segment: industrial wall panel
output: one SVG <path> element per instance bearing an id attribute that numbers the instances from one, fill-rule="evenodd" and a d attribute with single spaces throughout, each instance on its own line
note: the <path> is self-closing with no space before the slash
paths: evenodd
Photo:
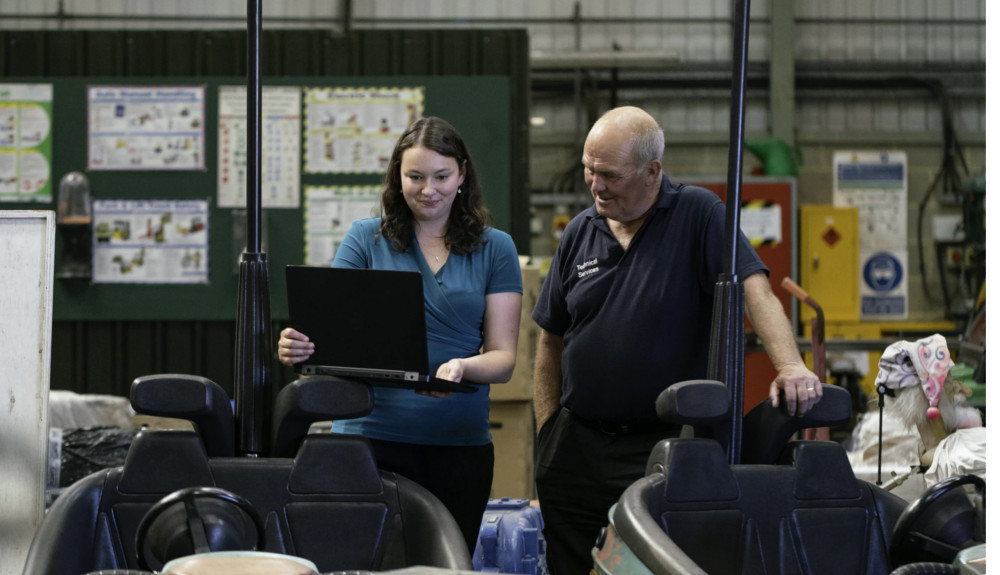
<path id="1" fill-rule="evenodd" d="M 483 31 L 482 42 L 481 65 L 480 73 L 485 74 L 499 75 L 507 72 L 514 56 L 511 45 L 506 34 L 502 31 Z"/>
<path id="2" fill-rule="evenodd" d="M 84 68 L 86 52 L 85 43 L 85 34 L 81 32 L 73 32 L 62 34 L 46 33 L 45 62 L 45 73 L 54 76 L 70 76 L 79 75 Z"/>
<path id="3" fill-rule="evenodd" d="M 99 33 L 90 33 L 86 35 L 85 44 L 85 64 L 88 76 L 117 76 L 124 75 L 126 70 L 125 59 L 127 55 L 124 45 L 124 34 L 116 31 L 103 31 Z"/>
<path id="4" fill-rule="evenodd" d="M 223 387 L 232 398 L 233 396 L 233 384 L 235 377 L 236 321 L 232 322 L 199 322 L 194 325 L 196 329 L 200 327 L 201 338 L 198 342 L 197 348 L 202 355 L 199 369 L 192 372 L 202 375 Z M 272 333 L 276 338 L 281 329 L 276 326 L 272 326 Z M 278 371 L 272 366 L 271 375 L 275 377 Z M 276 376 L 273 381 L 279 382 Z"/>
<path id="5" fill-rule="evenodd" d="M 53 323 L 53 341 L 60 343 L 53 346 L 51 389 L 67 389 L 85 393 L 127 395 L 132 381 L 137 377 L 155 373 L 185 373 L 201 375 L 217 383 L 232 396 L 234 374 L 235 322 L 219 321 L 92 322 L 58 321 Z M 281 386 L 297 378 L 293 370 L 278 363 L 275 355 L 270 369 L 276 385 Z M 276 323 L 271 327 L 276 335 L 284 326 Z"/>
<path id="6" fill-rule="evenodd" d="M 730 105 L 727 99 L 716 97 L 697 99 L 679 98 L 666 98 L 652 94 L 633 94 L 624 92 L 619 95 L 619 104 L 638 105 L 653 115 L 664 129 L 668 146 L 680 143 L 676 140 L 677 134 L 727 134 L 729 129 Z M 532 106 L 532 115 L 545 118 L 545 132 L 570 135 L 576 131 L 576 110 L 562 102 L 536 100 Z M 747 133 L 766 133 L 769 123 L 768 101 L 760 97 L 747 98 L 745 122 Z M 607 96 L 603 94 L 597 103 L 599 112 L 608 107 Z M 590 122 L 583 118 L 584 124 L 581 128 L 580 146 L 590 126 Z"/>
<path id="7" fill-rule="evenodd" d="M 728 0 L 688 0 L 665 2 L 658 0 L 606 0 L 531 2 L 457 2 L 441 0 L 408 1 L 378 0 L 352 4 L 352 15 L 366 26 L 429 27 L 428 22 L 446 22 L 449 27 L 495 25 L 498 19 L 528 28 L 534 50 L 609 50 L 614 43 L 626 50 L 671 49 L 690 61 L 728 62 L 732 3 Z M 985 0 L 912 1 L 908 0 L 801 0 L 795 3 L 796 17 L 800 19 L 799 56 L 804 59 L 882 61 L 941 61 L 983 60 L 985 56 Z M 243 0 L 153 2 L 149 0 L 78 0 L 68 3 L 51 0 L 0 0 L 0 12 L 12 15 L 42 15 L 47 19 L 8 18 L 2 25 L 5 29 L 29 28 L 94 29 L 189 28 L 202 29 L 239 27 L 247 7 Z M 268 3 L 262 4 L 266 28 L 276 21 L 285 26 L 341 27 L 342 3 L 323 0 Z M 751 2 L 751 61 L 766 60 L 770 2 Z M 580 22 L 572 21 L 578 5 Z"/>
<path id="8" fill-rule="evenodd" d="M 929 93 L 921 98 L 911 94 L 894 102 L 887 102 L 881 99 L 854 97 L 843 99 L 812 97 L 803 99 L 797 103 L 797 125 L 800 133 L 832 133 L 874 136 L 878 134 L 910 134 L 919 137 L 937 138 L 941 130 L 941 104 Z M 951 103 L 955 128 L 960 134 L 985 133 L 985 104 L 976 98 L 953 98 Z"/>
<path id="9" fill-rule="evenodd" d="M 195 76 L 199 74 L 200 68 L 200 63 L 203 59 L 203 44 L 195 40 L 196 34 L 189 32 L 180 32 L 174 33 L 164 32 L 164 49 L 165 57 L 163 70 L 165 75 L 182 76 Z"/>
<path id="10" fill-rule="evenodd" d="M 488 3 L 480 2 L 446 2 L 438 1 L 401 3 L 382 0 L 359 4 L 354 7 L 354 17 L 365 26 L 432 26 L 443 21 L 453 25 L 477 25 L 477 20 L 495 24 L 498 18 L 512 26 L 524 26 L 529 32 L 532 50 L 541 52 L 590 51 L 605 51 L 617 46 L 623 50 L 673 50 L 691 61 L 725 62 L 731 58 L 731 6 L 728 0 L 688 0 L 677 2 L 663 2 L 659 0 L 637 0 L 625 1 L 593 0 L 579 3 L 572 1 Z M 751 3 L 751 17 L 755 23 L 751 28 L 751 59 L 761 60 L 766 57 L 768 2 Z"/>
<path id="11" fill-rule="evenodd" d="M 81 365 L 74 366 L 77 371 L 83 374 L 82 389 L 76 390 L 82 393 L 118 394 L 122 388 L 121 375 L 124 371 L 121 361 L 123 352 L 122 342 L 116 336 L 119 331 L 116 327 L 116 322 L 92 321 L 83 326 L 84 333 L 81 339 L 77 333 L 75 344 L 83 346 L 85 351 Z"/>
<path id="12" fill-rule="evenodd" d="M 904 0 L 801 0 L 795 3 L 800 30 L 797 55 L 800 60 L 894 62 L 953 62 L 985 60 L 985 0 L 914 1 Z"/>
<path id="13" fill-rule="evenodd" d="M 572 49 L 576 46 L 573 27 L 549 23 L 537 23 L 529 26 L 530 45 L 532 51 L 543 52 L 552 52 Z M 565 2 L 561 0 L 554 0 L 550 2 L 532 2 L 534 11 L 531 15 L 543 21 L 550 19 L 571 17 L 573 13 L 573 2 Z"/>
<path id="14" fill-rule="evenodd" d="M 400 75 L 398 58 L 400 37 L 400 31 L 382 31 L 378 34 L 362 33 L 359 40 L 360 56 L 360 68 L 356 71 L 360 75 Z"/>
<path id="15" fill-rule="evenodd" d="M 172 373 L 193 373 L 199 368 L 205 354 L 199 352 L 203 341 L 203 333 L 202 322 L 155 322 L 157 329 L 154 348 L 156 364 L 161 365 L 160 372 L 166 371 L 168 357 Z"/>
<path id="16" fill-rule="evenodd" d="M 987 130 L 986 116 L 986 102 L 978 99 L 975 101 L 965 101 L 958 111 L 958 125 L 961 129 L 973 132 L 985 134 Z"/>
<path id="17" fill-rule="evenodd" d="M 78 389 L 77 379 L 73 376 L 77 373 L 73 369 L 75 362 L 74 354 L 79 348 L 74 339 L 74 324 L 66 322 L 53 322 L 52 337 L 53 341 L 61 341 L 63 345 L 54 345 L 52 349 L 51 362 L 51 388 L 56 389 Z"/>
<path id="18" fill-rule="evenodd" d="M 203 48 L 202 57 L 203 67 L 201 71 L 201 75 L 212 76 L 241 75 L 246 73 L 246 65 L 247 51 L 245 34 L 233 31 L 210 31 L 200 35 Z M 262 74 L 275 73 L 267 67 L 270 61 L 265 50 L 261 52 Z"/>
<path id="19" fill-rule="evenodd" d="M 167 57 L 164 45 L 164 35 L 156 31 L 143 31 L 139 32 L 125 32 L 123 38 L 126 55 L 124 69 L 124 75 L 133 76 L 147 74 L 160 75 L 164 74 Z"/>
<path id="20" fill-rule="evenodd" d="M 2 6 L 5 12 L 9 14 L 32 14 L 40 12 L 53 12 L 57 7 L 58 0 L 3 0 Z"/>
<path id="21" fill-rule="evenodd" d="M 321 47 L 322 37 L 316 34 L 282 34 L 265 32 L 262 42 L 264 53 L 269 55 L 265 60 L 267 64 L 265 73 L 293 76 L 313 76 L 320 73 L 320 69 L 318 59 L 324 55 Z"/>
<path id="22" fill-rule="evenodd" d="M 326 33 L 321 36 L 320 45 L 318 49 L 321 59 L 320 75 L 335 76 L 339 75 L 344 76 L 355 74 L 359 66 L 358 56 L 359 50 L 357 36 L 330 33 Z"/>
<path id="23" fill-rule="evenodd" d="M 639 24 L 634 24 L 630 32 L 634 40 L 633 49 L 638 50 L 658 51 L 664 49 L 663 42 L 669 37 L 664 34 L 657 35 L 653 34 L 643 33 L 643 25 Z M 632 7 L 631 14 L 640 21 L 660 18 L 662 10 L 665 8 L 664 3 L 658 0 L 637 0 Z"/>
<path id="24" fill-rule="evenodd" d="M 2 76 L 35 75 L 44 73 L 44 66 L 46 49 L 44 32 L 35 31 L 17 31 L 4 34 L 4 69 L 0 71 Z"/>
<path id="25" fill-rule="evenodd" d="M 407 30 L 400 33 L 400 51 L 401 68 L 407 75 L 433 75 L 438 73 L 437 65 L 439 54 L 438 35 L 432 31 L 422 30 Z"/>
<path id="26" fill-rule="evenodd" d="M 460 33 L 440 35 L 439 73 L 446 75 L 472 75 L 476 69 L 474 62 L 478 52 L 478 41 L 473 36 L 476 32 L 464 31 Z"/>
<path id="27" fill-rule="evenodd" d="M 121 351 L 118 357 L 119 363 L 115 370 L 117 377 L 111 384 L 115 389 L 124 389 L 127 395 L 128 386 L 134 378 L 133 374 L 165 373 L 163 355 L 176 353 L 175 349 L 165 349 L 162 334 L 162 322 L 114 322 L 114 330 L 117 346 Z M 192 373 L 186 372 L 175 371 L 181 373 Z"/>
<path id="28" fill-rule="evenodd" d="M 484 31 L 480 30 L 397 31 L 361 30 L 345 34 L 316 31 L 271 30 L 265 34 L 264 75 L 338 76 L 383 74 L 432 75 L 497 75 L 509 78 L 511 93 L 511 173 L 509 182 L 510 206 L 496 210 L 507 221 L 514 221 L 509 230 L 522 247 L 528 244 L 527 151 L 528 64 L 526 32 L 519 30 Z M 231 393 L 234 376 L 235 322 L 197 319 L 169 321 L 121 320 L 105 321 L 67 318 L 53 323 L 52 388 L 92 393 L 126 394 L 133 378 L 152 373 L 193 373 L 210 378 Z M 244 30 L 127 30 L 20 31 L 0 30 L 0 74 L 6 77 L 38 78 L 53 77 L 157 77 L 244 76 L 246 43 Z M 271 370 L 279 386 L 295 378 L 294 371 L 274 361 Z M 64 147 L 54 150 L 54 161 L 61 162 L 73 151 Z M 283 326 L 276 324 L 271 328 L 275 336 Z"/>

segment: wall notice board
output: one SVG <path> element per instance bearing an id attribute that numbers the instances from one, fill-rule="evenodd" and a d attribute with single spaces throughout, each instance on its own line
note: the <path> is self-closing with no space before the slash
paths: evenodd
<path id="1" fill-rule="evenodd" d="M 208 283 L 192 284 L 107 284 L 78 279 L 58 279 L 54 288 L 54 320 L 230 320 L 236 317 L 239 257 L 245 249 L 245 209 L 219 206 L 218 193 L 219 88 L 246 85 L 243 77 L 158 77 L 154 78 L 86 78 L 4 79 L 4 83 L 49 83 L 53 85 L 52 204 L 13 204 L 16 208 L 55 209 L 59 179 L 73 170 L 88 176 L 93 200 L 208 200 Z M 88 170 L 88 86 L 204 86 L 204 169 L 143 171 Z M 364 88 L 423 87 L 423 114 L 444 117 L 460 131 L 473 157 L 496 227 L 509 230 L 511 222 L 511 186 L 510 81 L 507 77 L 398 76 L 392 77 L 265 77 L 264 86 L 293 86 L 303 88 Z M 304 263 L 304 209 L 300 201 L 298 208 L 263 209 L 261 236 L 269 264 L 272 318 L 281 319 L 288 316 L 283 274 L 285 265 Z M 309 186 L 379 186 L 383 179 L 380 173 L 309 173 L 301 171 L 300 192 Z M 63 238 L 57 232 L 56 270 L 59 266 Z"/>

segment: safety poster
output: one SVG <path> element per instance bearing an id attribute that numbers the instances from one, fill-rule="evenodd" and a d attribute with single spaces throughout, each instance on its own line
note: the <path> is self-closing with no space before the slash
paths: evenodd
<path id="1" fill-rule="evenodd" d="M 52 195 L 51 175 L 52 141 L 52 110 L 53 88 L 51 84 L 0 84 L 0 201 L 27 201 L 50 202 Z"/>
<path id="2" fill-rule="evenodd" d="M 205 170 L 205 86 L 197 86 L 89 86 L 87 90 L 88 116 L 88 170 Z"/>
<path id="3" fill-rule="evenodd" d="M 208 283 L 209 205 L 208 200 L 95 200 L 93 204 L 93 283 L 134 283 L 189 284 Z"/>
<path id="4" fill-rule="evenodd" d="M 300 203 L 301 129 L 301 88 L 293 86 L 263 86 L 261 92 L 261 191 L 261 205 L 266 208 L 298 208 Z M 245 86 L 221 86 L 219 90 L 218 187 L 219 207 L 244 207 L 246 203 L 247 181 L 247 95 Z"/>
<path id="5" fill-rule="evenodd" d="M 860 316 L 862 320 L 901 320 L 907 318 L 908 285 L 907 214 L 907 159 L 905 151 L 840 151 L 834 153 L 834 206 L 856 206 L 859 210 L 859 290 L 861 305 Z"/>
<path id="6" fill-rule="evenodd" d="M 337 251 L 351 225 L 354 221 L 379 215 L 379 194 L 382 188 L 375 186 L 348 186 L 318 187 L 310 186 L 305 189 L 305 261 L 306 265 L 327 266 L 331 265 Z"/>
<path id="7" fill-rule="evenodd" d="M 381 173 L 385 171 L 395 143 L 407 126 L 422 115 L 424 95 L 423 88 L 304 88 L 305 114 L 305 173 Z"/>

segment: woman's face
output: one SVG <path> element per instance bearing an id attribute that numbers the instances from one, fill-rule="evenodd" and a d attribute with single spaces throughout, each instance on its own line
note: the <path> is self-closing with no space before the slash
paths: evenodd
<path id="1" fill-rule="evenodd" d="M 458 190 L 464 179 L 464 169 L 458 165 L 457 160 L 420 146 L 414 146 L 404 151 L 401 160 L 401 190 L 405 200 L 412 212 L 416 221 L 422 224 L 446 224 Z"/>

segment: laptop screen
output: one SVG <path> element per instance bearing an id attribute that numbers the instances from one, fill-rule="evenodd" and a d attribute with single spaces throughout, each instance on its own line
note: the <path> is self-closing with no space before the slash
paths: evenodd
<path id="1" fill-rule="evenodd" d="M 408 371 L 427 374 L 427 349 L 422 278 L 418 272 L 300 266 L 286 266 L 286 279 L 290 326 L 308 336 L 315 345 L 315 351 L 305 365 Z"/>

